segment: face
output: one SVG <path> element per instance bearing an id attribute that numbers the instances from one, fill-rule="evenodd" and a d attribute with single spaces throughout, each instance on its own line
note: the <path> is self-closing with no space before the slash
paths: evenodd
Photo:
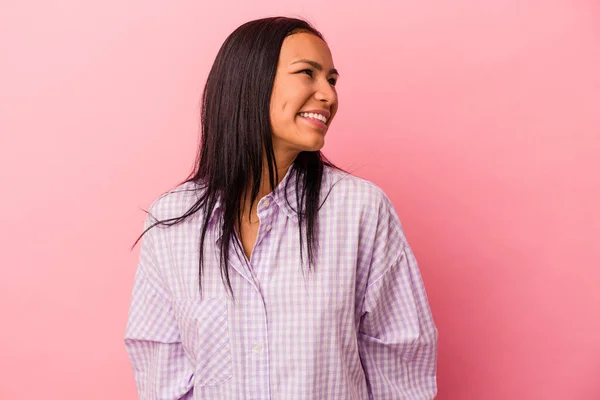
<path id="1" fill-rule="evenodd" d="M 282 44 L 270 104 L 270 116 L 273 135 L 273 143 L 275 152 L 284 157 L 288 155 L 294 157 L 301 151 L 317 151 L 323 147 L 325 136 L 338 107 L 338 100 L 335 86 L 338 74 L 334 67 L 330 51 L 326 43 L 313 34 L 307 33 L 296 33 L 287 37 Z"/>

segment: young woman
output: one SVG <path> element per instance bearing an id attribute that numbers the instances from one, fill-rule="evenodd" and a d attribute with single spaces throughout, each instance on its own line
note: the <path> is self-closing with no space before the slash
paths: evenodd
<path id="1" fill-rule="evenodd" d="M 436 395 L 436 365 L 437 335 L 420 273 L 391 201 L 377 186 L 335 168 L 320 152 L 339 103 L 335 87 L 338 77 L 329 48 L 318 31 L 303 20 L 278 17 L 247 22 L 232 33 L 221 47 L 207 80 L 202 103 L 202 140 L 194 172 L 185 182 L 153 202 L 147 218 L 129 314 L 125 342 L 141 399 L 274 399 L 278 400 L 325 399 L 430 399 Z"/>

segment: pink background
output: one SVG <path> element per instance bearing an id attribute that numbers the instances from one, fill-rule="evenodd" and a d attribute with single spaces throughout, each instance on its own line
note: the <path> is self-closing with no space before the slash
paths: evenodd
<path id="1" fill-rule="evenodd" d="M 196 152 L 198 101 L 207 73 L 221 43 L 232 30 L 249 19 L 278 14 L 307 16 L 326 35 L 342 76 L 339 82 L 340 110 L 327 139 L 326 154 L 338 164 L 382 186 L 395 203 L 420 264 L 439 331 L 439 399 L 600 399 L 600 160 L 600 5 L 593 0 L 381 1 L 258 1 L 157 1 L 4 0 L 0 5 L 0 232 L 2 275 L 0 282 L 0 399 L 134 399 L 134 381 L 122 341 L 138 249 L 128 250 L 142 228 L 143 208 L 187 175 Z"/>

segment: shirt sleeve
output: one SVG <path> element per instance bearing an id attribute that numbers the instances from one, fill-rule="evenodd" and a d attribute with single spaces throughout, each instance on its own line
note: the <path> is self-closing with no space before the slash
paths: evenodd
<path id="1" fill-rule="evenodd" d="M 148 231 L 143 237 L 130 306 L 125 337 L 125 346 L 131 363 L 140 400 L 191 400 L 193 396 L 193 368 L 183 349 L 176 320 L 165 288 L 159 274 L 154 236 L 159 227 L 155 227 Z M 149 217 L 146 222 L 146 228 L 149 224 Z"/>
<path id="2" fill-rule="evenodd" d="M 418 266 L 410 248 L 406 243 L 397 261 L 367 287 L 363 307 L 358 340 L 360 354 L 367 380 L 371 399 L 409 399 L 414 400 L 433 399 L 437 392 L 436 372 L 437 354 L 437 333 Z"/>

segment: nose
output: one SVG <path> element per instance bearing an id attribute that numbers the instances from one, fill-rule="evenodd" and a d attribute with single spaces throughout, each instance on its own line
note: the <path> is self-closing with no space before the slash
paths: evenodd
<path id="1" fill-rule="evenodd" d="M 321 80 L 316 88 L 315 97 L 318 101 L 324 102 L 330 105 L 337 103 L 337 93 L 334 87 L 326 80 Z"/>

